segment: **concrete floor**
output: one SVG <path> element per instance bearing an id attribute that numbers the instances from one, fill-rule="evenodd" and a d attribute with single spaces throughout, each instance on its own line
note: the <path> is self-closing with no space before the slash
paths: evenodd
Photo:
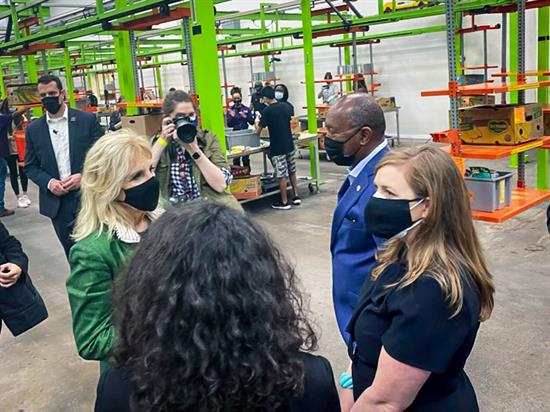
<path id="1" fill-rule="evenodd" d="M 478 229 L 497 288 L 496 305 L 492 318 L 481 326 L 475 347 L 467 365 L 467 371 L 475 387 L 482 411 L 508 411 L 537 412 L 550 410 L 550 239 L 545 226 L 545 204 L 528 211 L 516 218 L 497 225 L 478 223 Z M 49 309 L 50 317 L 46 322 L 18 338 L 13 338 L 5 328 L 0 339 L 0 412 L 22 411 L 31 412 L 92 411 L 99 365 L 79 359 L 73 341 L 68 303 L 64 283 L 68 273 L 68 267 L 49 221 L 37 213 L 36 191 L 33 186 L 30 197 L 35 201 L 31 208 L 17 211 L 16 215 L 2 220 L 11 232 L 20 239 L 30 259 L 31 274 Z M 325 182 L 319 195 L 310 196 L 304 192 L 304 205 L 287 212 L 270 210 L 271 198 L 250 204 L 247 209 L 250 214 L 264 224 L 297 264 L 304 290 L 310 298 L 310 308 L 321 335 L 319 352 L 329 358 L 337 375 L 348 365 L 346 349 L 338 334 L 332 309 L 329 241 L 331 219 L 337 192 L 346 171 L 323 160 L 322 171 Z M 11 190 L 7 184 L 6 197 L 8 206 L 14 206 Z M 307 160 L 301 160 L 298 167 L 305 173 L 308 169 Z M 528 169 L 529 183 L 533 184 L 533 164 Z M 505 163 L 498 166 L 505 171 Z"/>

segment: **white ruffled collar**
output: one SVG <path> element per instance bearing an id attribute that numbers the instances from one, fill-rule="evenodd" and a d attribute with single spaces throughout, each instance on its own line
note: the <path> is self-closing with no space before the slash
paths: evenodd
<path id="1" fill-rule="evenodd" d="M 119 240 L 125 243 L 132 244 L 138 244 L 141 240 L 141 236 L 133 227 L 129 227 L 121 223 L 117 223 L 115 229 L 115 234 Z M 152 222 L 158 219 L 166 210 L 161 207 L 159 207 L 152 212 L 148 212 L 147 215 Z"/>

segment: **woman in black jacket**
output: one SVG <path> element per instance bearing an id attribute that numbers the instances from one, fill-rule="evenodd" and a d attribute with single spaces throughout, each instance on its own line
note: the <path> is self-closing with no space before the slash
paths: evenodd
<path id="1" fill-rule="evenodd" d="M 119 335 L 114 355 L 120 367 L 103 373 L 99 382 L 96 405 L 96 412 L 126 412 L 165 411 L 176 412 L 257 411 L 335 412 L 340 410 L 330 364 L 325 358 L 302 352 L 315 350 L 317 338 L 306 317 L 294 270 L 268 235 L 251 219 L 224 206 L 202 202 L 194 203 L 170 210 L 151 226 L 119 284 L 115 286 L 115 324 Z"/>
<path id="2" fill-rule="evenodd" d="M 2 223 L 0 223 L 0 330 L 3 321 L 14 336 L 21 334 L 46 319 L 48 315 L 42 299 L 35 289 L 28 275 L 28 259 L 19 241 L 9 233 Z"/>

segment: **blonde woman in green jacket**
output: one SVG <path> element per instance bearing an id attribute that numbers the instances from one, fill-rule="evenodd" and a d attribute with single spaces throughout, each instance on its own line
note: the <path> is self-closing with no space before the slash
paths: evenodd
<path id="1" fill-rule="evenodd" d="M 159 183 L 153 172 L 152 153 L 148 141 L 124 129 L 99 139 L 86 155 L 81 183 L 81 209 L 78 216 L 73 236 L 75 243 L 70 252 L 69 258 L 71 273 L 66 283 L 72 314 L 74 335 L 78 352 L 83 359 L 101 361 L 101 370 L 107 368 L 115 336 L 111 320 L 111 299 L 113 282 L 131 253 L 152 221 L 161 215 L 163 210 L 158 208 L 159 194 Z"/>

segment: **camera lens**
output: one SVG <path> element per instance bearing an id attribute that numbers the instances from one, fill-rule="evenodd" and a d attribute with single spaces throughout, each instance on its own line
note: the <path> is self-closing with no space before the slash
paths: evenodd
<path id="1" fill-rule="evenodd" d="M 179 139 L 184 143 L 189 144 L 193 142 L 195 138 L 197 133 L 197 129 L 195 125 L 190 121 L 189 117 L 179 115 L 181 116 L 176 116 L 173 120 L 176 129 L 176 133 Z"/>

